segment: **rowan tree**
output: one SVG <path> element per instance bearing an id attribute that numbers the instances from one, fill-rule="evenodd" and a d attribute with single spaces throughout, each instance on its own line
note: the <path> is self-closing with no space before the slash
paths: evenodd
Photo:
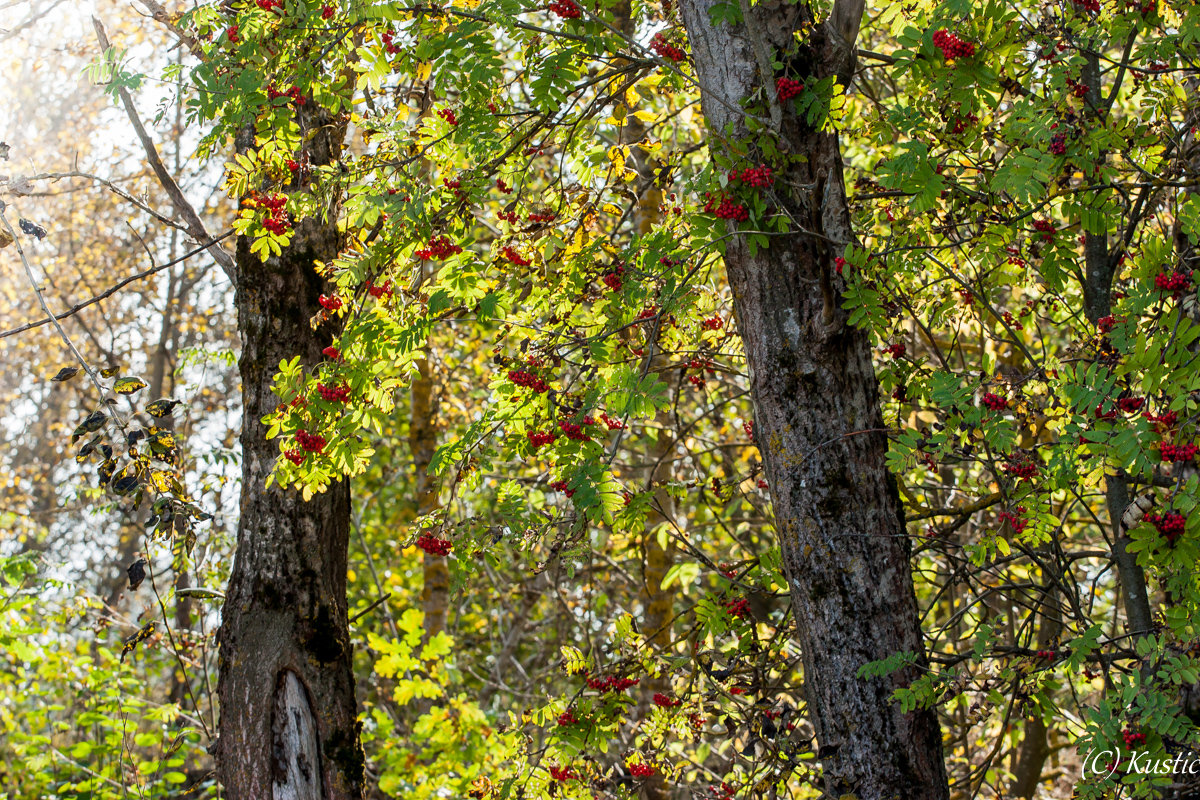
<path id="1" fill-rule="evenodd" d="M 671 797 L 1037 795 L 1190 795 L 1187 780 L 1096 773 L 1095 753 L 1167 759 L 1196 745 L 1196 339 L 1193 100 L 1196 11 L 1186 3 L 754 3 L 461 2 L 443 6 L 260 0 L 147 11 L 187 51 L 177 103 L 201 137 L 198 159 L 221 167 L 238 243 L 232 258 L 210 249 L 235 287 L 243 413 L 237 549 L 223 597 L 216 773 L 230 797 L 472 796 Z M 177 464 L 124 430 L 101 408 L 96 445 L 114 448 L 99 465 L 105 490 L 153 512 L 151 539 L 182 553 L 205 511 Z M 108 49 L 100 69 L 124 105 L 141 80 Z M 183 226 L 204 246 L 216 236 L 156 170 Z M 1066 747 L 1074 775 L 1049 785 L 1048 759 Z M 147 623 L 122 648 L 133 654 L 153 636 Z"/>

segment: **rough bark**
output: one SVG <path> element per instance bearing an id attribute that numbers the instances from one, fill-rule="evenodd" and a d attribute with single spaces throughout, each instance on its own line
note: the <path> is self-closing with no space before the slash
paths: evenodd
<path id="1" fill-rule="evenodd" d="M 948 787 L 936 714 L 929 709 L 903 714 L 891 694 L 920 674 L 918 668 L 903 669 L 884 679 L 862 680 L 856 676 L 861 665 L 901 651 L 913 651 L 923 667 L 923 644 L 911 574 L 910 551 L 896 485 L 884 466 L 887 446 L 867 334 L 850 326 L 839 297 L 843 284 L 832 263 L 852 239 L 838 138 L 807 126 L 789 107 L 781 112 L 780 149 L 794 156 L 776 167 L 775 193 L 780 209 L 793 217 L 790 233 L 771 237 L 769 246 L 752 254 L 743 236 L 729 238 L 725 260 L 751 377 L 756 436 L 771 489 L 775 520 L 788 577 L 804 667 L 804 695 L 816 733 L 827 792 L 834 797 L 919 800 L 947 798 Z M 714 148 L 724 148 L 721 137 L 746 139 L 745 100 L 776 78 L 758 71 L 773 55 L 791 65 L 791 74 L 803 80 L 837 74 L 845 84 L 853 69 L 853 45 L 862 11 L 861 2 L 835 8 L 831 23 L 813 26 L 797 49 L 792 35 L 814 20 L 807 6 L 772 1 L 743 9 L 749 24 L 711 24 L 709 10 L 715 0 L 685 0 L 681 4 Z"/>
<path id="2" fill-rule="evenodd" d="M 333 259 L 341 243 L 331 209 L 328 220 L 307 219 L 297 223 L 291 245 L 279 256 L 260 262 L 244 238 L 238 241 L 236 303 L 242 348 L 239 360 L 243 395 L 241 507 L 235 559 L 225 601 L 220 638 L 220 734 L 217 749 L 219 773 L 229 800 L 252 800 L 319 797 L 334 800 L 363 796 L 364 759 L 359 740 L 347 614 L 346 579 L 350 500 L 349 485 L 343 480 L 306 503 L 298 491 L 265 486 L 278 452 L 276 441 L 267 441 L 262 420 L 279 402 L 269 389 L 280 361 L 299 355 L 306 366 L 318 363 L 336 328 L 330 321 L 313 330 L 309 320 L 320 311 L 318 298 L 326 288 L 313 268 L 314 262 Z M 309 102 L 299 115 L 309 162 L 318 167 L 336 159 L 345 132 Z M 238 138 L 239 151 L 254 145 L 248 131 Z"/>

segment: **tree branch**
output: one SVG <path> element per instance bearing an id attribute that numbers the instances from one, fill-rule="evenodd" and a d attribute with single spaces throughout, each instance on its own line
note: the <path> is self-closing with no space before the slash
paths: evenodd
<path id="1" fill-rule="evenodd" d="M 128 277 L 88 300 L 80 302 L 62 313 L 52 316 L 55 322 L 72 316 L 85 308 L 109 297 L 132 282 L 148 277 L 177 264 L 207 249 L 213 244 L 231 236 L 234 231 L 227 231 L 216 239 L 188 252 L 173 260 Z M 16 328 L 0 331 L 0 339 L 22 333 L 52 323 L 52 318 L 48 318 L 26 324 Z"/>
<path id="2" fill-rule="evenodd" d="M 122 103 L 146 154 L 149 163 L 159 182 L 170 198 L 177 214 L 182 218 L 190 235 L 198 242 L 209 242 L 209 252 L 232 280 L 236 280 L 236 265 L 231 255 L 217 244 L 207 231 L 202 221 L 162 162 L 155 146 L 142 123 L 127 88 L 120 88 L 119 93 Z M 111 47 L 102 22 L 93 16 L 92 21 L 101 48 L 107 53 Z"/>

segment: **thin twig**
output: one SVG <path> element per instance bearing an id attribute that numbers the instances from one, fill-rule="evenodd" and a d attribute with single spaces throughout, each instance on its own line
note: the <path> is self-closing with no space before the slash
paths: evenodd
<path id="1" fill-rule="evenodd" d="M 71 341 L 58 319 L 50 310 L 15 230 L 11 226 L 5 214 L 5 206 L 0 202 L 0 221 L 13 240 L 31 287 L 48 321 L 53 324 L 62 340 L 98 390 L 102 400 L 107 391 L 100 382 L 98 374 L 87 362 Z M 114 407 L 110 411 L 118 425 L 123 429 L 126 423 Z"/>
<path id="2" fill-rule="evenodd" d="M 110 297 L 129 284 L 155 274 L 180 263 L 191 257 L 208 249 L 214 242 L 218 242 L 233 235 L 234 231 L 228 231 L 212 241 L 202 244 L 197 248 L 184 254 L 178 258 L 126 278 L 99 294 L 85 301 L 79 303 L 59 314 L 42 320 L 29 323 L 16 328 L 0 331 L 0 339 L 4 338 L 37 328 L 55 321 L 70 317 L 87 307 Z"/>

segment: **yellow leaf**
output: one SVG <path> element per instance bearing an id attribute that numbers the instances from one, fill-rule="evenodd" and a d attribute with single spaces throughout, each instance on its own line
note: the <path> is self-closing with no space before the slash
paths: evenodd
<path id="1" fill-rule="evenodd" d="M 415 77 L 416 81 L 423 82 L 430 79 L 432 71 L 432 62 L 420 62 L 417 66 Z"/>

